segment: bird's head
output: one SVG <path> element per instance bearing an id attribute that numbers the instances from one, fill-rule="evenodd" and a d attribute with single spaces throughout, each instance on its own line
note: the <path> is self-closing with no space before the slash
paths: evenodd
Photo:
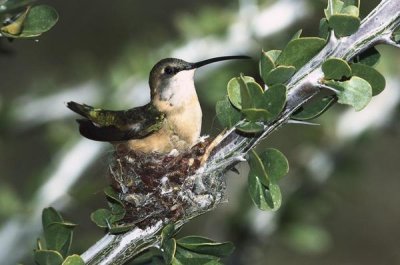
<path id="1" fill-rule="evenodd" d="M 166 106 L 175 107 L 179 107 L 180 104 L 186 104 L 187 100 L 191 100 L 195 96 L 197 97 L 194 86 L 194 82 L 193 79 L 195 70 L 200 67 L 208 64 L 220 61 L 238 59 L 251 59 L 247 56 L 226 56 L 222 57 L 217 57 L 194 63 L 187 62 L 183 60 L 174 58 L 167 58 L 160 61 L 152 68 L 149 78 L 149 83 L 151 91 L 151 97 L 152 101 L 163 102 Z"/>

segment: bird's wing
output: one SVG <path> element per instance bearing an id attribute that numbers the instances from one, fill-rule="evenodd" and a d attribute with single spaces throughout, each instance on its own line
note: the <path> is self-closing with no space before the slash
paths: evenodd
<path id="1" fill-rule="evenodd" d="M 76 120 L 79 122 L 79 128 L 81 135 L 89 139 L 99 141 L 123 141 L 142 138 L 160 129 L 164 118 L 164 114 L 158 111 L 151 103 L 143 106 L 122 111 L 117 111 L 97 109 L 87 105 L 83 105 L 73 102 L 68 102 L 67 107 L 86 118 Z"/>

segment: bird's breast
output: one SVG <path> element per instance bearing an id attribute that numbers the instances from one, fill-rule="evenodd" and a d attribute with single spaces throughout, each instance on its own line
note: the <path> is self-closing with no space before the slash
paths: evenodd
<path id="1" fill-rule="evenodd" d="M 202 112 L 197 97 L 188 104 L 176 110 L 166 113 L 166 117 L 160 130 L 148 136 L 141 139 L 137 139 L 128 141 L 128 148 L 132 150 L 139 151 L 145 153 L 155 152 L 164 153 L 168 153 L 174 149 L 181 150 L 186 150 L 193 146 L 198 140 L 201 132 L 202 116 Z"/>

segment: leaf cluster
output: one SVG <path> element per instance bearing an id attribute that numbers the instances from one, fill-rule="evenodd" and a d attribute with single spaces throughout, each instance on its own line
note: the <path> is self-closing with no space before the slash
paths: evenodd
<path id="1" fill-rule="evenodd" d="M 360 25 L 358 0 L 330 0 L 325 11 L 325 17 L 320 24 L 321 35 L 325 38 L 313 37 L 301 37 L 301 30 L 296 33 L 283 50 L 262 51 L 259 62 L 259 74 L 264 84 L 264 89 L 253 77 L 241 75 L 230 80 L 227 86 L 227 95 L 224 100 L 217 102 L 216 108 L 217 118 L 223 126 L 229 127 L 236 126 L 237 131 L 251 136 L 264 131 L 267 125 L 279 117 L 285 107 L 287 98 L 287 86 L 294 75 L 317 55 L 326 46 L 329 35 L 334 34 L 339 38 L 350 35 L 357 31 Z M 348 61 L 341 58 L 331 57 L 325 60 L 319 65 L 323 73 L 323 77 L 316 86 L 327 89 L 333 93 L 320 97 L 308 102 L 291 115 L 291 119 L 303 121 L 314 119 L 323 113 L 335 103 L 351 105 L 357 111 L 363 109 L 370 101 L 372 97 L 382 92 L 385 86 L 385 79 L 373 66 L 377 63 L 380 57 L 379 52 L 373 47 Z M 257 207 L 262 210 L 277 210 L 281 203 L 281 194 L 277 181 L 288 172 L 288 164 L 284 155 L 275 149 L 269 149 L 260 155 L 253 151 L 248 160 L 251 168 L 249 175 L 249 190 L 251 198 Z M 280 164 L 280 173 L 273 168 Z"/>
<path id="2" fill-rule="evenodd" d="M 134 264 L 147 264 L 151 261 L 151 264 L 184 265 L 188 264 L 199 265 L 222 265 L 221 258 L 228 256 L 233 252 L 234 248 L 233 244 L 230 242 L 224 242 L 220 243 L 204 237 L 194 236 L 189 236 L 178 239 L 174 237 L 177 232 L 173 224 L 169 224 L 162 230 L 161 237 L 161 249 L 153 249 L 146 252 L 134 259 Z"/>
<path id="3" fill-rule="evenodd" d="M 125 232 L 131 229 L 134 226 L 120 222 L 125 216 L 126 212 L 124 205 L 120 199 L 118 194 L 112 187 L 108 187 L 104 189 L 109 209 L 102 208 L 97 210 L 90 215 L 91 219 L 97 226 L 101 228 L 106 229 L 111 233 L 116 234 Z"/>
<path id="4" fill-rule="evenodd" d="M 44 233 L 44 238 L 37 241 L 37 246 L 34 252 L 34 259 L 36 264 L 41 265 L 85 265 L 79 255 L 70 255 L 70 251 L 75 224 L 65 221 L 62 217 L 55 209 L 50 207 L 51 208 L 45 208 L 42 213 L 42 222 Z"/>

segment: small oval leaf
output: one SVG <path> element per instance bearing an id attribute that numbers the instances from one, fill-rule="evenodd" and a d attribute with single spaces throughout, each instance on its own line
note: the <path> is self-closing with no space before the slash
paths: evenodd
<path id="1" fill-rule="evenodd" d="M 248 108 L 250 109 L 243 109 L 242 112 L 245 116 L 245 118 L 249 121 L 255 122 L 260 121 L 264 121 L 268 120 L 271 115 L 266 109 Z"/>
<path id="2" fill-rule="evenodd" d="M 62 258 L 61 254 L 56 251 L 50 250 L 35 250 L 34 253 L 34 259 L 37 264 L 42 265 L 61 265 L 63 261 L 63 256 Z"/>
<path id="3" fill-rule="evenodd" d="M 217 102 L 216 105 L 216 112 L 217 118 L 220 123 L 223 127 L 225 127 L 229 128 L 233 126 L 239 121 L 241 120 L 242 115 L 240 111 L 234 107 L 233 106 L 229 100 L 227 96 L 225 99 Z"/>
<path id="4" fill-rule="evenodd" d="M 289 164 L 287 159 L 283 153 L 278 150 L 273 148 L 270 148 L 261 154 L 261 159 L 268 174 L 270 181 L 270 183 L 275 183 L 279 181 L 282 177 L 288 174 L 289 168 Z"/>
<path id="5" fill-rule="evenodd" d="M 324 38 L 322 39 L 327 39 L 327 38 L 329 34 L 330 29 L 329 27 L 328 20 L 326 18 L 322 18 L 320 21 L 319 28 L 319 37 Z"/>
<path id="6" fill-rule="evenodd" d="M 264 82 L 269 86 L 276 84 L 282 84 L 286 82 L 289 78 L 293 76 L 296 71 L 296 68 L 292 66 L 287 66 L 281 65 L 275 68 L 266 75 Z"/>
<path id="7" fill-rule="evenodd" d="M 31 8 L 30 12 L 28 14 L 23 26 L 23 29 L 21 33 L 18 37 L 23 37 L 27 38 L 32 37 L 36 37 L 49 30 L 55 25 L 58 20 L 58 14 L 56 10 L 52 7 L 47 5 L 38 5 Z"/>
<path id="8" fill-rule="evenodd" d="M 325 46 L 326 40 L 321 38 L 313 37 L 305 37 L 307 38 L 302 38 L 291 40 L 287 45 L 278 58 L 275 65 L 280 65 L 293 66 L 298 69 L 305 64 L 312 58 Z"/>
<path id="9" fill-rule="evenodd" d="M 202 237 L 196 236 L 188 236 L 177 240 L 177 244 L 182 247 L 195 252 L 198 253 L 210 255 L 220 257 L 225 257 L 230 255 L 234 250 L 234 245 L 230 242 L 216 242 L 210 239 Z"/>
<path id="10" fill-rule="evenodd" d="M 171 239 L 168 239 L 164 242 L 162 247 L 163 251 L 163 257 L 166 264 L 171 264 L 176 252 L 176 240 L 173 238 L 169 238 Z"/>
<path id="11" fill-rule="evenodd" d="M 253 81 L 247 81 L 242 76 L 240 82 L 239 80 L 240 87 L 241 107 L 242 109 L 255 108 L 262 108 L 264 104 L 263 97 L 263 90 L 259 84 Z"/>
<path id="12" fill-rule="evenodd" d="M 78 255 L 70 255 L 72 256 L 68 256 L 62 264 L 63 265 L 85 265 L 85 264 L 82 258 Z"/>
<path id="13" fill-rule="evenodd" d="M 361 22 L 359 18 L 355 16 L 344 14 L 337 14 L 330 17 L 329 22 L 330 27 L 333 28 L 333 29 L 335 33 L 338 37 L 342 37 L 351 35 L 356 32 L 359 28 L 360 26 L 360 22 Z"/>
<path id="14" fill-rule="evenodd" d="M 342 59 L 338 58 L 328 58 L 322 65 L 322 70 L 324 73 L 325 79 L 341 80 L 344 77 L 350 77 L 352 72 L 350 67 L 347 62 Z"/>
<path id="15" fill-rule="evenodd" d="M 373 66 L 379 61 L 380 57 L 380 53 L 376 49 L 375 47 L 372 47 L 368 49 L 359 54 L 353 59 L 354 63 L 359 63 L 367 65 L 372 67 Z"/>
<path id="16" fill-rule="evenodd" d="M 249 121 L 250 122 L 244 122 L 244 123 L 237 126 L 236 129 L 240 132 L 247 134 L 256 134 L 262 132 L 264 129 L 264 127 L 262 123 L 258 123 Z"/>
<path id="17" fill-rule="evenodd" d="M 297 120 L 310 120 L 316 118 L 322 114 L 331 106 L 335 103 L 337 99 L 336 96 L 327 96 L 317 100 L 314 100 L 302 106 L 292 117 L 293 118 Z"/>
<path id="18" fill-rule="evenodd" d="M 370 84 L 365 80 L 357 76 L 353 76 L 350 80 L 342 82 L 338 81 L 327 81 L 326 84 L 331 87 L 338 90 L 337 96 L 338 98 L 338 103 L 350 105 L 354 107 L 356 111 L 362 110 L 370 101 L 372 97 L 372 89 Z"/>
<path id="19" fill-rule="evenodd" d="M 240 82 L 239 84 L 240 77 L 235 77 L 237 78 L 233 78 L 228 82 L 227 87 L 227 91 L 229 99 L 233 106 L 238 109 L 241 109 L 241 105 L 240 88 Z M 244 82 L 254 81 L 254 78 L 248 76 L 243 76 L 242 78 L 246 81 Z"/>
<path id="20" fill-rule="evenodd" d="M 265 84 L 266 80 L 266 77 L 271 70 L 274 69 L 275 65 L 273 60 L 266 52 L 262 51 L 260 60 L 259 65 L 259 73 Z"/>
<path id="21" fill-rule="evenodd" d="M 248 188 L 250 196 L 253 202 L 259 209 L 264 211 L 271 210 L 274 208 L 273 201 L 272 203 L 271 197 L 266 195 L 266 186 L 263 185 L 260 180 L 259 177 L 253 174 L 249 174 L 248 179 Z"/>
<path id="22" fill-rule="evenodd" d="M 375 69 L 367 65 L 363 64 L 351 64 L 352 74 L 361 78 L 365 80 L 371 85 L 372 91 L 372 96 L 375 96 L 379 94 L 384 90 L 386 83 L 384 76 L 378 71 Z"/>
<path id="23" fill-rule="evenodd" d="M 44 229 L 53 223 L 61 223 L 64 221 L 62 217 L 59 212 L 54 209 L 53 207 L 48 207 L 50 208 L 45 208 L 42 212 L 42 222 Z"/>
<path id="24" fill-rule="evenodd" d="M 135 225 L 133 224 L 124 224 L 122 225 L 114 225 L 110 228 L 109 228 L 108 232 L 112 234 L 119 234 L 124 233 L 132 229 Z"/>
<path id="25" fill-rule="evenodd" d="M 282 84 L 275 84 L 277 85 L 270 86 L 264 93 L 264 108 L 267 109 L 270 114 L 268 121 L 275 119 L 282 111 L 283 110 L 286 103 L 287 93 L 287 87 Z"/>
<path id="26" fill-rule="evenodd" d="M 112 216 L 112 214 L 110 210 L 106 209 L 98 209 L 90 215 L 91 220 L 98 226 L 101 228 L 107 228 L 111 225 L 110 220 L 110 219 Z"/>
<path id="27" fill-rule="evenodd" d="M 60 252 L 61 256 L 66 256 L 68 253 L 72 241 L 73 229 L 75 227 L 68 224 L 58 223 L 51 223 L 44 231 L 44 236 L 46 243 L 46 248 L 49 250 L 54 250 Z"/>

